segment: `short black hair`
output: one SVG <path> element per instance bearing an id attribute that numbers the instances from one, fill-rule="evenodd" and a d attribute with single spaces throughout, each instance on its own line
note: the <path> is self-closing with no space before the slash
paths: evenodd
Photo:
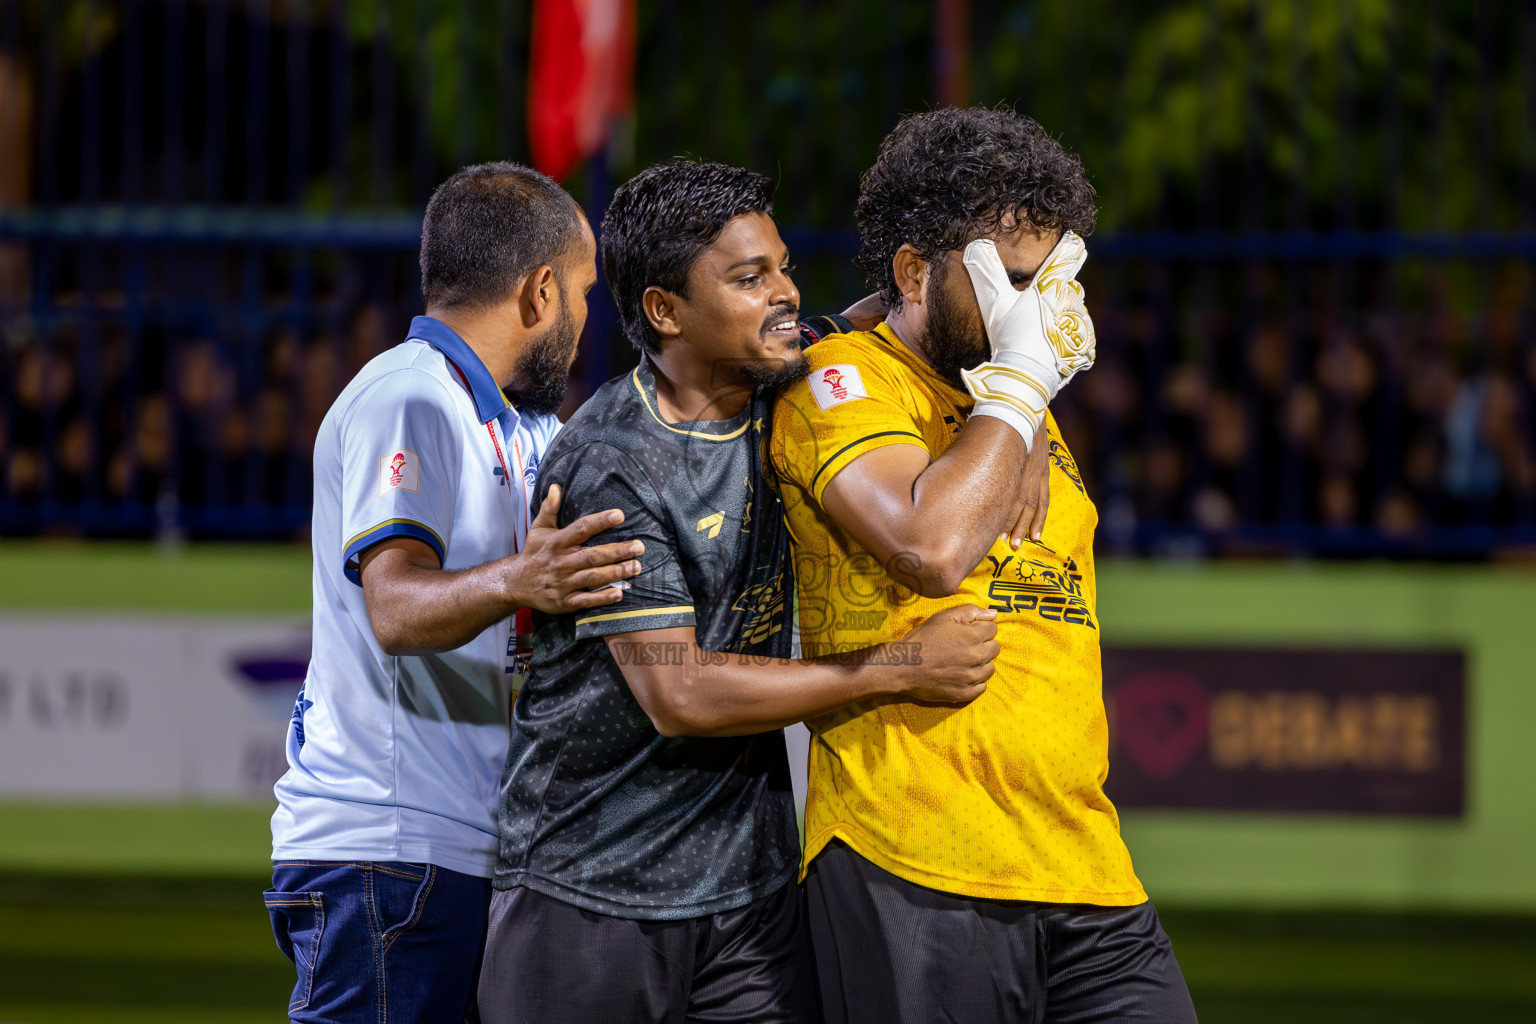
<path id="1" fill-rule="evenodd" d="M 882 142 L 874 164 L 861 178 L 856 214 L 862 243 L 855 261 L 892 308 L 901 302 L 891 263 L 902 244 L 911 244 L 926 261 L 963 248 L 972 240 L 992 235 L 1003 221 L 1019 215 L 1044 228 L 1065 228 L 1087 236 L 1096 221 L 1096 195 L 1077 156 L 1068 152 L 1035 121 L 1008 108 L 943 108 L 905 116 Z"/>
<path id="2" fill-rule="evenodd" d="M 580 234 L 578 209 L 573 199 L 556 183 L 536 170 L 505 160 L 464 167 L 440 184 L 431 197 L 424 216 L 419 260 L 423 298 L 427 307 L 485 307 L 503 301 L 517 282 L 539 267 L 547 264 L 560 270 Z"/>
<path id="3" fill-rule="evenodd" d="M 732 219 L 754 211 L 771 215 L 774 185 L 767 177 L 747 170 L 717 163 L 673 160 L 651 165 L 617 189 L 603 219 L 601 235 L 604 272 L 613 295 L 625 335 L 639 351 L 659 352 L 659 340 L 646 316 L 641 302 L 648 287 L 656 286 L 686 298 L 689 274 L 699 255 L 713 243 Z"/>

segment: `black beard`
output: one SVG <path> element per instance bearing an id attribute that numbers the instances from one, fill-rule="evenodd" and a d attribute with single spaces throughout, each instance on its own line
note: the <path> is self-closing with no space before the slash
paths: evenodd
<path id="1" fill-rule="evenodd" d="M 948 269 L 945 264 L 939 263 L 930 282 L 924 352 L 934 370 L 960 390 L 965 390 L 961 370 L 971 368 L 990 359 L 990 350 L 984 327 L 968 322 L 967 317 L 951 303 L 943 286 Z"/>
<path id="2" fill-rule="evenodd" d="M 519 355 L 514 368 L 514 384 L 505 390 L 506 396 L 520 412 L 539 414 L 555 414 L 563 404 L 570 371 L 571 355 L 578 341 L 573 318 L 562 297 L 561 311 L 555 323 L 542 335 L 530 342 Z"/>
<path id="3" fill-rule="evenodd" d="M 809 372 L 809 365 L 801 350 L 796 361 L 767 359 L 743 362 L 739 367 L 740 376 L 755 388 L 775 390 L 804 378 Z M 799 310 L 795 305 L 785 303 L 774 308 L 764 320 L 759 336 L 765 340 L 770 326 L 786 319 L 798 321 Z"/>
<path id="4" fill-rule="evenodd" d="M 809 362 L 803 357 L 793 363 L 783 360 L 763 360 L 744 362 L 739 369 L 740 375 L 755 388 L 776 390 L 806 377 L 809 372 Z"/>

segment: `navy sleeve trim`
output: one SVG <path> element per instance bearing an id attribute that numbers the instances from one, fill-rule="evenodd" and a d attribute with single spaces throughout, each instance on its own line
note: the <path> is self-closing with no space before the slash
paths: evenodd
<path id="1" fill-rule="evenodd" d="M 361 579 L 357 558 L 364 550 L 390 537 L 403 536 L 420 540 L 433 549 L 441 566 L 445 560 L 445 545 L 435 532 L 423 524 L 409 519 L 397 518 L 388 520 L 361 533 L 348 542 L 343 555 L 344 573 L 347 579 L 361 587 Z"/>

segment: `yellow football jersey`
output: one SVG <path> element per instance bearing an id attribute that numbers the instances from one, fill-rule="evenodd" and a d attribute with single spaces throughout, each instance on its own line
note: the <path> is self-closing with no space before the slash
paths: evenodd
<path id="1" fill-rule="evenodd" d="M 888 444 L 917 444 L 937 460 L 958 435 L 974 402 L 938 375 L 883 323 L 874 331 L 827 337 L 807 350 L 812 373 L 778 397 L 770 445 L 794 545 L 802 644 L 806 655 L 854 650 L 898 638 L 941 609 L 967 603 L 997 608 L 1001 652 L 985 694 L 966 707 L 928 706 L 886 699 L 862 702 L 812 721 L 805 864 L 835 837 L 881 867 L 913 883 L 965 896 L 1122 906 L 1147 899 L 1119 833 L 1118 816 L 1101 789 L 1107 774 L 1107 725 L 1103 699 L 1092 543 L 1097 515 L 1053 420 L 1048 418 L 1051 505 L 1041 543 L 1026 542 L 1017 553 L 1000 540 L 952 598 L 928 599 L 901 585 L 900 557 L 885 567 L 827 516 L 820 503 L 829 480 L 859 455 Z"/>

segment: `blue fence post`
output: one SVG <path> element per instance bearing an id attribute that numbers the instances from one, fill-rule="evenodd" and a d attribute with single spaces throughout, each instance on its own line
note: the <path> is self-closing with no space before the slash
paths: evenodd
<path id="1" fill-rule="evenodd" d="M 123 144 L 121 154 L 121 198 L 126 204 L 143 201 L 145 136 L 144 101 L 145 67 L 144 55 L 145 35 L 143 0 L 123 0 L 123 22 L 124 78 L 122 94 L 123 108 Z"/>
<path id="2" fill-rule="evenodd" d="M 223 3 L 208 3 L 204 5 L 205 33 L 203 70 L 205 85 L 204 99 L 203 202 L 212 205 L 227 199 L 224 179 L 226 164 L 228 109 L 226 82 L 228 43 L 228 6 Z"/>
<path id="3" fill-rule="evenodd" d="M 328 114 L 328 132 L 331 148 L 329 209 L 334 214 L 347 201 L 349 187 L 348 170 L 351 83 L 350 66 L 351 50 L 347 16 L 346 0 L 330 0 L 330 16 L 326 23 L 330 41 L 329 68 L 330 108 Z"/>
<path id="4" fill-rule="evenodd" d="M 394 78 L 393 5 L 389 0 L 377 0 L 373 5 L 371 68 L 371 200 L 374 207 L 383 208 L 392 201 L 390 172 L 395 156 L 395 139 L 393 109 L 395 98 Z"/>
<path id="5" fill-rule="evenodd" d="M 165 26 L 164 52 L 166 59 L 162 61 L 163 105 L 162 116 L 164 124 L 162 147 L 160 202 L 169 205 L 180 204 L 185 198 L 185 179 L 186 143 L 185 139 L 186 63 L 176 57 L 187 53 L 187 0 L 164 0 Z"/>
<path id="6" fill-rule="evenodd" d="M 584 368 L 583 383 L 586 394 L 591 395 L 610 377 L 611 353 L 617 319 L 599 255 L 598 264 L 598 280 L 588 297 L 588 317 L 581 341 Z M 587 214 L 601 253 L 601 223 L 612 195 L 612 181 L 608 148 L 587 159 Z"/>

